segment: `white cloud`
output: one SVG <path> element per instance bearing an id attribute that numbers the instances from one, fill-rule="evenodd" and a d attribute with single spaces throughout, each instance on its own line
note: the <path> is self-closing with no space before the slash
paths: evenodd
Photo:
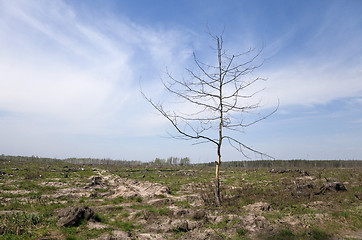
<path id="1" fill-rule="evenodd" d="M 325 104 L 331 101 L 338 99 L 361 96 L 362 88 L 362 84 L 360 70 L 362 63 L 354 65 L 348 66 L 343 65 L 338 62 L 331 62 L 326 64 L 318 63 L 318 60 L 312 59 L 311 60 L 305 59 L 297 62 L 288 63 L 286 66 L 282 66 L 277 70 L 270 71 L 264 74 L 269 77 L 268 86 L 268 92 L 269 98 L 276 96 L 280 99 L 282 105 L 304 105 Z"/>
<path id="2" fill-rule="evenodd" d="M 118 145 L 112 141 L 119 136 L 139 138 L 165 134 L 165 129 L 171 126 L 139 95 L 139 80 L 146 94 L 169 104 L 171 110 L 189 111 L 190 107 L 186 105 L 177 106 L 167 98 L 159 80 L 167 66 L 174 77 L 185 76 L 184 67 L 193 66 L 191 61 L 192 45 L 207 60 L 216 60 L 210 52 L 209 44 L 195 32 L 176 27 L 172 29 L 159 26 L 142 26 L 122 16 L 106 15 L 99 14 L 85 20 L 82 8 L 74 8 L 61 0 L 19 1 L 0 1 L 0 130 L 7 138 L 0 139 L 0 153 L 7 149 L 25 149 L 26 154 L 31 155 L 31 150 L 53 152 L 65 152 L 76 153 L 78 145 L 83 153 L 94 151 L 98 156 L 107 151 L 109 143 L 109 151 L 117 152 Z M 318 103 L 325 103 L 340 98 L 361 96 L 361 67 L 362 60 L 358 52 L 353 53 L 354 44 L 332 51 L 336 58 L 324 55 L 326 48 L 313 54 L 297 54 L 283 62 L 275 62 L 272 69 L 262 67 L 259 72 L 261 77 L 266 77 L 268 89 L 260 95 L 267 107 L 276 105 L 278 97 L 283 105 L 312 105 Z M 277 55 L 293 38 L 295 31 L 290 31 L 273 43 L 267 53 Z M 141 148 L 136 144 L 125 143 L 129 149 L 121 148 L 131 156 L 131 146 Z M 323 40 L 308 50 L 314 50 L 323 45 Z M 317 33 L 323 37 L 327 25 L 322 25 L 323 29 Z M 239 42 L 228 42 L 234 47 L 240 46 Z M 256 91 L 264 87 L 264 84 L 255 86 Z"/>
<path id="3" fill-rule="evenodd" d="M 356 18 L 353 12 L 359 8 L 350 9 L 353 4 L 345 8 L 340 8 L 344 3 L 332 2 L 324 11 L 316 10 L 319 14 L 313 19 L 303 16 L 295 27 L 283 34 L 278 35 L 270 42 L 266 43 L 265 55 L 272 58 L 267 60 L 261 70 L 264 76 L 268 78 L 268 95 L 279 97 L 282 105 L 306 105 L 325 104 L 337 99 L 356 97 L 362 95 L 362 60 L 361 56 L 362 52 L 359 46 L 362 39 L 362 32 L 360 27 L 362 18 Z M 312 10 L 310 14 L 314 13 Z"/>
<path id="4" fill-rule="evenodd" d="M 3 77 L 0 86 L 5 93 L 0 98 L 0 107 L 8 111 L 12 111 L 54 115 L 54 117 L 69 119 L 85 118 L 99 110 L 113 93 L 115 85 L 120 80 L 125 88 L 132 78 L 132 73 L 127 65 L 129 56 L 120 50 L 99 33 L 90 34 L 91 30 L 84 34 L 85 30 L 89 27 L 78 21 L 73 14 L 61 14 L 72 11 L 60 2 L 34 3 L 29 5 L 25 3 L 13 6 L 8 2 L 10 6 L 5 6 L 2 11 L 6 11 L 6 21 L 10 23 L 11 28 L 6 28 L 2 31 L 0 44 L 2 49 L 6 49 L 0 57 L 1 67 Z M 126 100 L 127 94 L 127 89 L 118 89 L 120 95 Z M 122 74 L 123 79 L 119 79 Z M 121 104 L 123 99 L 119 99 Z"/>
<path id="5" fill-rule="evenodd" d="M 120 16 L 104 16 L 88 22 L 83 21 L 79 9 L 75 9 L 61 1 L 0 1 L 0 70 L 2 74 L 0 82 L 0 130 L 6 138 L 0 139 L 0 152 L 7 154 L 37 155 L 54 157 L 87 156 L 135 159 L 143 152 L 137 149 L 136 143 L 128 143 L 124 138 L 139 138 L 164 134 L 168 122 L 157 114 L 139 93 L 139 81 L 141 78 L 142 86 L 157 97 L 162 96 L 163 92 L 159 82 L 160 72 L 164 71 L 166 65 L 176 72 L 183 68 L 191 53 L 189 46 L 190 38 L 180 30 L 157 29 L 138 25 Z M 134 150 L 140 153 L 132 156 Z"/>

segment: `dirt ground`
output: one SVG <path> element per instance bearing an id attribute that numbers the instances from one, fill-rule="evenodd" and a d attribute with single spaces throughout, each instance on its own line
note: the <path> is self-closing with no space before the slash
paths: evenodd
<path id="1" fill-rule="evenodd" d="M 211 170 L 187 169 L 182 168 L 172 169 L 119 169 L 115 170 L 110 167 L 103 168 L 99 166 L 75 166 L 47 167 L 48 172 L 40 170 L 34 174 L 23 166 L 16 169 L 10 169 L 8 165 L 3 164 L 0 169 L 4 173 L 0 179 L 0 200 L 1 206 L 0 217 L 0 232 L 4 239 L 95 239 L 99 240 L 136 239 L 292 239 L 362 239 L 361 218 L 362 214 L 361 195 L 361 171 L 344 171 L 335 175 L 338 179 L 323 177 L 292 170 L 281 172 L 254 169 L 226 170 L 222 173 L 223 205 L 218 207 L 213 202 Z"/>

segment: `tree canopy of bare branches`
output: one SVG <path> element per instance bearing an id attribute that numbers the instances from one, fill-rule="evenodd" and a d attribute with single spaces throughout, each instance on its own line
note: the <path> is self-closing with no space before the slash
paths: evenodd
<path id="1" fill-rule="evenodd" d="M 259 116 L 250 121 L 246 120 L 245 116 L 250 113 L 261 107 L 260 99 L 255 100 L 264 89 L 253 90 L 253 85 L 260 81 L 265 81 L 265 79 L 258 77 L 253 77 L 253 72 L 262 66 L 263 62 L 259 60 L 262 50 L 257 50 L 252 48 L 240 54 L 229 54 L 223 47 L 223 36 L 214 36 L 210 34 L 216 45 L 216 49 L 213 49 L 217 54 L 216 64 L 210 64 L 199 60 L 195 53 L 193 55 L 196 70 L 186 68 L 187 78 L 178 79 L 168 72 L 167 73 L 168 81 L 162 80 L 163 85 L 168 92 L 180 99 L 185 106 L 189 106 L 186 111 L 169 111 L 165 109 L 163 104 L 157 103 L 147 96 L 141 91 L 146 100 L 171 123 L 178 133 L 175 138 L 194 140 L 196 144 L 203 143 L 211 143 L 215 145 L 217 150 L 215 196 L 216 205 L 220 205 L 220 189 L 219 172 L 221 161 L 221 150 L 224 142 L 228 143 L 246 157 L 248 157 L 247 152 L 252 152 L 262 156 L 270 157 L 270 156 L 247 145 L 238 138 L 245 129 L 267 118 L 277 111 L 278 106 L 268 114 Z"/>

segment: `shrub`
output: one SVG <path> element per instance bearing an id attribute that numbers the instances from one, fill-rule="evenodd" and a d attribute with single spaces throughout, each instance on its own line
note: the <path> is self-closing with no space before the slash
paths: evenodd
<path id="1" fill-rule="evenodd" d="M 237 231 L 236 231 L 238 236 L 244 236 L 246 233 L 244 229 L 237 229 Z"/>

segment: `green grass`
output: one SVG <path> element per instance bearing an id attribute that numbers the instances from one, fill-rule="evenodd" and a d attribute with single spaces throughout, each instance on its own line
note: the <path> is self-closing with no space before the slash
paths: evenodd
<path id="1" fill-rule="evenodd" d="M 157 212 L 156 208 L 154 206 L 150 205 L 142 205 L 136 204 L 138 205 L 132 205 L 131 208 L 139 210 L 143 210 L 142 209 L 149 211 L 147 212 Z"/>
<path id="2" fill-rule="evenodd" d="M 298 239 L 296 235 L 291 231 L 287 229 L 285 229 L 280 231 L 279 232 L 279 233 L 275 235 L 267 237 L 267 240 L 289 240 Z"/>
<path id="3" fill-rule="evenodd" d="M 236 232 L 239 237 L 244 236 L 246 233 L 244 229 L 237 229 L 237 231 Z"/>
<path id="4" fill-rule="evenodd" d="M 165 195 L 161 194 L 157 195 L 156 196 L 156 197 L 162 199 L 167 198 Z"/>
<path id="5" fill-rule="evenodd" d="M 311 235 L 314 240 L 327 240 L 331 238 L 331 236 L 323 230 L 322 230 L 318 228 L 312 228 L 311 231 Z"/>
<path id="6" fill-rule="evenodd" d="M 264 239 L 269 240 L 302 240 L 306 239 L 315 240 L 326 240 L 331 239 L 331 236 L 323 230 L 315 227 L 311 229 L 309 233 L 304 232 L 302 233 L 295 233 L 292 231 L 288 229 L 284 229 L 280 230 L 277 234 L 269 236 Z"/>
<path id="7" fill-rule="evenodd" d="M 31 230 L 35 228 L 44 221 L 44 216 L 36 214 L 15 212 L 10 214 L 0 215 L 0 235 L 18 236 L 25 237 L 30 237 L 31 235 Z"/>
<path id="8" fill-rule="evenodd" d="M 138 196 L 133 196 L 135 197 L 131 197 L 127 200 L 130 201 L 132 202 L 133 201 L 140 203 L 143 201 L 142 197 Z"/>
<path id="9" fill-rule="evenodd" d="M 175 200 L 174 205 L 184 208 L 190 208 L 190 205 L 188 201 L 186 200 L 182 200 L 184 201 L 176 201 Z"/>
<path id="10" fill-rule="evenodd" d="M 122 215 L 121 216 L 125 218 L 128 218 L 130 216 L 129 212 L 124 212 L 120 214 Z"/>
<path id="11" fill-rule="evenodd" d="M 78 230 L 78 228 L 76 227 L 64 227 L 60 229 L 61 232 L 64 236 L 65 234 L 66 240 L 67 238 L 72 239 L 77 239 L 76 234 L 77 236 Z"/>
<path id="12" fill-rule="evenodd" d="M 136 223 L 132 221 L 127 221 L 117 220 L 111 223 L 111 224 L 118 228 L 119 228 L 123 231 L 127 232 L 131 232 L 136 229 L 140 227 L 136 224 Z"/>
<path id="13" fill-rule="evenodd" d="M 0 184 L 0 189 L 4 191 L 6 191 L 17 190 L 18 188 L 16 186 L 9 184 L 4 185 L 6 184 L 2 184 L 1 186 Z"/>
<path id="14" fill-rule="evenodd" d="M 312 182 L 314 186 L 310 194 L 300 195 L 294 194 L 295 181 L 308 182 L 296 179 L 301 175 L 294 171 L 279 174 L 270 172 L 268 168 L 251 169 L 241 168 L 222 168 L 221 177 L 221 183 L 223 202 L 222 207 L 215 207 L 212 185 L 214 178 L 214 168 L 193 166 L 188 169 L 178 167 L 120 166 L 97 165 L 97 169 L 104 169 L 112 173 L 139 181 L 149 181 L 163 184 L 169 187 L 173 196 L 184 194 L 179 190 L 186 190 L 192 193 L 203 193 L 207 203 L 201 207 L 210 213 L 217 211 L 219 215 L 237 214 L 241 218 L 248 213 L 242 207 L 249 204 L 262 201 L 271 204 L 272 210 L 260 213 L 272 224 L 278 224 L 280 219 L 290 216 L 308 223 L 312 228 L 308 229 L 298 226 L 294 229 L 282 229 L 271 236 L 260 236 L 260 239 L 328 239 L 346 230 L 355 231 L 362 229 L 361 211 L 359 208 L 362 189 L 361 185 L 362 177 L 360 169 L 307 169 L 311 176 L 315 176 L 316 180 Z M 6 191 L 21 190 L 26 190 L 31 192 L 15 194 L 8 192 L 0 193 L 6 200 L 1 202 L 0 210 L 21 210 L 29 217 L 16 216 L 14 222 L 20 226 L 22 230 L 14 230 L 14 226 L 7 224 L 8 233 L 2 234 L 0 239 L 40 239 L 47 236 L 56 235 L 63 239 L 88 239 L 97 238 L 101 233 L 117 229 L 134 232 L 143 231 L 138 222 L 143 215 L 150 213 L 156 219 L 167 217 L 172 211 L 168 207 L 172 205 L 182 209 L 195 210 L 188 201 L 170 201 L 168 206 L 160 207 L 149 205 L 146 200 L 138 196 L 127 198 L 122 196 L 112 199 L 105 197 L 90 198 L 82 197 L 45 197 L 56 192 L 61 188 L 42 185 L 43 182 L 62 182 L 68 185 L 63 187 L 85 185 L 89 182 L 89 177 L 95 175 L 90 165 L 70 164 L 62 162 L 47 163 L 19 162 L 0 162 L 0 169 L 8 174 L 0 177 L 0 190 Z M 111 228 L 100 230 L 89 230 L 84 225 L 74 228 L 57 229 L 56 224 L 56 210 L 62 208 L 80 203 L 89 206 L 114 205 L 103 212 L 96 213 L 96 220 L 106 224 Z M 249 233 L 243 229 L 242 221 L 238 217 L 231 220 L 227 219 L 216 224 L 211 222 L 205 224 L 203 228 L 212 228 L 214 232 L 225 239 L 249 239 Z M 324 177 L 335 181 L 347 181 L 347 192 L 328 192 L 319 195 L 315 195 L 324 181 Z M 322 201 L 326 203 L 314 208 L 307 207 L 304 205 L 315 201 Z M 165 193 L 155 196 L 160 199 L 168 198 Z M 105 193 L 109 189 L 96 189 L 97 193 Z M 326 216 L 323 221 L 319 221 L 318 216 Z M 184 234 L 180 233 L 174 233 L 175 238 Z M 109 220 L 115 218 L 115 223 Z M 40 217 L 38 222 L 35 216 Z M 192 187 L 186 187 L 191 183 Z M 231 231 L 233 235 L 229 237 Z"/>
<path id="15" fill-rule="evenodd" d="M 142 212 L 138 212 L 133 216 L 136 218 L 143 216 L 145 214 Z"/>
<path id="16" fill-rule="evenodd" d="M 124 201 L 124 197 L 123 196 L 119 196 L 115 198 L 111 201 L 115 204 L 122 203 Z"/>
<path id="17" fill-rule="evenodd" d="M 165 207 L 161 207 L 163 208 L 159 208 L 158 211 L 159 215 L 168 215 L 168 209 Z"/>
<path id="18" fill-rule="evenodd" d="M 77 237 L 75 236 L 68 236 L 67 235 L 66 240 L 77 240 Z"/>
<path id="19" fill-rule="evenodd" d="M 105 193 L 109 191 L 110 190 L 106 188 L 104 189 L 98 189 L 100 188 L 94 190 L 99 193 Z"/>
<path id="20" fill-rule="evenodd" d="M 361 219 L 362 211 L 359 209 L 352 207 L 347 208 L 349 209 L 339 211 L 335 211 L 331 213 L 331 215 L 334 219 L 339 220 L 346 223 L 346 227 L 350 228 L 353 230 L 358 229 L 362 229 L 362 223 Z"/>

